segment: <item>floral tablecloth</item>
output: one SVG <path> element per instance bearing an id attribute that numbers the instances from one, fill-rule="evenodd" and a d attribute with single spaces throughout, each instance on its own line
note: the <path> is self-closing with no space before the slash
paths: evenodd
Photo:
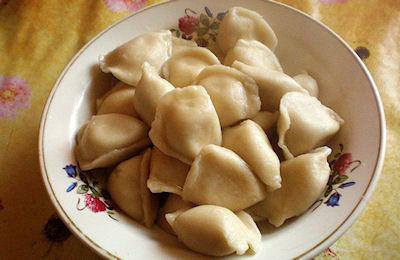
<path id="1" fill-rule="evenodd" d="M 68 231 L 56 214 L 42 183 L 38 160 L 37 144 L 40 116 L 47 98 L 55 81 L 68 62 L 81 47 L 99 32 L 114 22 L 145 6 L 160 1 L 132 0 L 76 0 L 72 1 L 52 0 L 0 0 L 0 259 L 34 259 L 38 258 L 77 259 L 93 259 L 98 257 Z M 388 130 L 387 153 L 383 171 L 375 192 L 361 217 L 344 236 L 322 254 L 319 258 L 365 259 L 400 259 L 400 150 L 400 34 L 400 0 L 281 0 L 283 2 L 310 14 L 327 25 L 339 34 L 353 47 L 369 68 L 377 84 L 384 104 Z"/>

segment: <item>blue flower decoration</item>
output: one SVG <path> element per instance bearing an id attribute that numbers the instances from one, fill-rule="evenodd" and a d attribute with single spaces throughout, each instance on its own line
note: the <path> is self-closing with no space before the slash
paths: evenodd
<path id="1" fill-rule="evenodd" d="M 355 182 L 347 182 L 342 184 L 337 188 L 343 188 L 341 189 L 345 188 L 350 187 L 356 184 Z"/>
<path id="2" fill-rule="evenodd" d="M 67 165 L 63 168 L 69 177 L 74 178 L 75 178 L 77 174 L 77 170 L 75 169 L 78 168 L 74 165 L 70 164 L 71 165 Z"/>
<path id="3" fill-rule="evenodd" d="M 339 203 L 340 198 L 342 195 L 337 192 L 334 193 L 330 196 L 326 202 L 324 202 L 327 206 L 336 207 L 334 206 L 339 206 L 339 205 L 338 201 Z"/>
<path id="4" fill-rule="evenodd" d="M 70 192 L 77 186 L 77 182 L 72 183 L 67 189 L 66 192 Z"/>

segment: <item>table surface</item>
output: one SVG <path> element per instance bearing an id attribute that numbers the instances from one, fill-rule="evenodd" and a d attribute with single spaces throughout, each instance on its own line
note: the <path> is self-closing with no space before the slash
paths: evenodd
<path id="1" fill-rule="evenodd" d="M 160 1 L 132 0 L 76 0 L 72 1 L 50 0 L 0 0 L 0 259 L 48 258 L 53 259 L 95 259 L 99 257 L 70 233 L 58 218 L 42 183 L 38 160 L 37 145 L 40 116 L 47 98 L 58 76 L 69 61 L 80 48 L 99 32 L 114 22 L 145 6 Z M 374 77 L 384 104 L 388 133 L 386 157 L 382 174 L 376 189 L 367 207 L 360 218 L 343 237 L 317 258 L 368 259 L 400 259 L 400 153 L 398 149 L 400 143 L 400 0 L 282 0 L 281 2 L 291 5 L 309 14 L 326 24 L 347 41 L 360 55 Z"/>

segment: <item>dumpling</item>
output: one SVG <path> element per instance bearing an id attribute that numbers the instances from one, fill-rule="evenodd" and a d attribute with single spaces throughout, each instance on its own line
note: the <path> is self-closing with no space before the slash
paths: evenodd
<path id="1" fill-rule="evenodd" d="M 134 117 L 139 117 L 135 109 L 132 101 L 135 94 L 135 88 L 131 86 L 121 82 L 120 82 L 109 91 L 101 98 L 96 100 L 97 106 L 97 115 L 114 113 L 123 114 Z"/>
<path id="2" fill-rule="evenodd" d="M 327 147 L 321 147 L 311 152 L 288 160 L 281 163 L 281 167 L 282 187 L 268 194 L 265 200 L 246 210 L 257 219 L 263 219 L 267 218 L 269 222 L 277 227 L 283 224 L 286 219 L 303 214 L 322 194 L 328 181 L 330 173 L 330 168 L 326 158 L 331 153 L 331 149 Z"/>
<path id="3" fill-rule="evenodd" d="M 158 148 L 154 147 L 152 151 L 150 166 L 150 175 L 147 184 L 148 188 L 154 193 L 168 192 L 177 194 L 181 196 L 182 189 L 189 171 L 190 167 L 189 165 L 185 164 L 178 160 L 162 153 Z"/>
<path id="4" fill-rule="evenodd" d="M 211 98 L 216 110 L 222 127 L 229 126 L 243 119 L 249 118 L 255 115 L 260 109 L 260 99 L 258 95 L 258 87 L 254 80 L 237 70 L 223 65 L 214 65 L 205 68 L 198 76 L 196 80 L 196 84 L 203 86 L 207 91 Z"/>
<path id="5" fill-rule="evenodd" d="M 161 98 L 157 107 L 155 117 L 149 135 L 153 144 L 165 154 L 180 160 L 185 163 L 190 164 L 203 147 L 208 144 L 221 144 L 221 128 L 217 114 L 209 96 L 206 91 L 202 86 L 190 86 L 183 88 L 177 88 L 169 92 Z"/>
<path id="6" fill-rule="evenodd" d="M 248 40 L 240 39 L 233 48 L 228 51 L 224 59 L 223 65 L 230 66 L 236 61 L 241 62 L 251 66 L 254 66 L 260 69 L 265 69 L 283 72 L 283 70 L 280 64 L 278 59 L 272 51 L 267 47 L 263 44 L 257 41 L 253 40 Z"/>
<path id="7" fill-rule="evenodd" d="M 198 74 L 206 67 L 211 65 L 220 64 L 218 58 L 209 50 L 205 48 L 201 47 L 180 47 L 180 51 L 175 51 L 171 58 L 165 63 L 162 69 L 162 72 L 165 78 L 169 81 L 176 87 L 184 87 L 193 84 Z"/>
<path id="8" fill-rule="evenodd" d="M 269 25 L 259 13 L 240 7 L 233 7 L 229 9 L 227 14 L 222 21 L 220 25 L 216 41 L 222 51 L 225 53 L 234 46 L 239 39 L 257 40 L 267 46 L 272 50 L 274 50 L 278 41 L 275 34 Z"/>
<path id="9" fill-rule="evenodd" d="M 306 72 L 305 73 L 299 74 L 293 77 L 294 80 L 301 86 L 305 89 L 307 90 L 307 91 L 311 96 L 318 97 L 319 91 L 318 85 L 315 79 L 312 77 Z"/>
<path id="10" fill-rule="evenodd" d="M 189 248 L 200 253 L 212 256 L 223 256 L 235 253 L 239 255 L 243 255 L 247 252 L 254 253 L 260 249 L 261 245 L 261 234 L 254 222 L 248 214 L 244 212 L 240 212 L 236 214 L 225 208 L 213 205 L 204 205 L 195 207 L 183 212 L 179 211 L 175 213 L 166 214 L 166 219 L 180 240 Z"/>
<path id="11" fill-rule="evenodd" d="M 100 67 L 103 72 L 107 73 L 111 72 L 118 79 L 130 85 L 136 86 L 141 77 L 143 63 L 147 62 L 155 68 L 157 72 L 159 72 L 164 62 L 171 56 L 172 50 L 172 36 L 170 31 L 166 30 L 163 30 L 158 32 L 152 32 L 143 34 L 123 44 L 104 56 L 100 56 Z"/>
<path id="12" fill-rule="evenodd" d="M 183 187 L 182 196 L 183 199 L 200 205 L 207 204 L 217 205 L 228 208 L 233 211 L 238 211 L 246 208 L 264 199 L 266 195 L 266 187 L 256 176 L 250 169 L 245 161 L 232 151 L 226 148 L 214 145 L 207 145 L 201 151 L 193 163 L 187 176 L 186 181 Z"/>
<path id="13" fill-rule="evenodd" d="M 181 50 L 183 50 L 187 48 L 188 47 L 197 47 L 197 46 L 196 42 L 190 40 L 186 40 L 181 38 L 178 38 L 173 36 L 172 39 L 172 55 L 173 55 Z"/>
<path id="14" fill-rule="evenodd" d="M 169 213 L 172 213 L 178 211 L 178 210 L 182 212 L 187 210 L 195 206 L 192 202 L 185 201 L 179 196 L 175 194 L 170 194 L 162 208 L 160 209 L 157 220 L 157 224 L 161 229 L 170 234 L 175 235 L 174 230 L 173 232 L 172 228 L 166 220 L 165 215 Z"/>
<path id="15" fill-rule="evenodd" d="M 306 153 L 316 148 L 325 144 L 339 131 L 340 127 L 344 122 L 342 118 L 332 110 L 324 105 L 316 98 L 303 93 L 295 92 L 291 92 L 283 95 L 280 105 L 280 115 L 278 120 L 277 129 L 279 137 L 278 145 L 284 152 L 285 158 L 289 159 L 300 154 Z"/>
<path id="16" fill-rule="evenodd" d="M 152 225 L 157 215 L 158 205 L 158 197 L 150 192 L 146 185 L 146 183 L 149 173 L 150 148 L 145 153 L 132 158 L 119 164 L 110 175 L 108 181 L 108 189 L 114 202 L 128 215 L 137 221 L 142 222 L 148 227 Z"/>
<path id="17" fill-rule="evenodd" d="M 154 119 L 157 105 L 162 96 L 168 92 L 174 89 L 174 86 L 170 84 L 167 80 L 163 79 L 159 76 L 157 72 L 149 63 L 145 62 L 142 68 L 142 76 L 136 88 L 136 92 L 134 97 L 132 101 L 136 110 L 140 117 L 149 127 Z"/>
<path id="18" fill-rule="evenodd" d="M 262 129 L 266 132 L 272 128 L 275 127 L 279 116 L 279 112 L 277 111 L 275 112 L 261 111 L 251 118 L 251 120 L 258 124 Z"/>
<path id="19" fill-rule="evenodd" d="M 279 166 L 280 168 L 280 162 L 278 157 L 273 150 L 267 136 L 261 127 L 251 120 L 247 120 L 234 127 L 226 128 L 223 130 L 222 141 L 223 146 L 231 150 L 241 157 L 249 166 L 254 173 L 263 183 L 267 185 L 269 191 L 277 189 L 281 187 L 281 180 Z"/>
<path id="20" fill-rule="evenodd" d="M 150 141 L 147 135 L 149 129 L 143 122 L 135 118 L 121 114 L 106 114 L 102 115 L 92 116 L 91 120 L 81 127 L 77 135 L 75 153 L 79 165 L 82 170 L 90 170 L 96 168 L 108 167 L 116 164 L 131 157 L 150 145 Z"/>
<path id="21" fill-rule="evenodd" d="M 289 76 L 283 73 L 277 71 L 269 70 L 253 66 L 250 66 L 241 62 L 235 61 L 232 65 L 232 67 L 246 74 L 255 80 L 259 88 L 259 94 L 261 101 L 261 110 L 266 111 L 274 112 L 279 110 L 280 101 L 283 95 L 288 92 L 296 91 L 298 92 L 307 93 L 307 91 L 301 87 L 298 83 Z"/>

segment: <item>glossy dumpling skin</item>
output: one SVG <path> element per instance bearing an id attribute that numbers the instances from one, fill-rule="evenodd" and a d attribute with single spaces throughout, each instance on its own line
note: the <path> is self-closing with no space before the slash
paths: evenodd
<path id="1" fill-rule="evenodd" d="M 240 212 L 236 214 L 225 208 L 213 205 L 204 205 L 195 207 L 183 212 L 180 211 L 166 215 L 167 220 L 178 237 L 186 246 L 195 251 L 206 255 L 215 256 L 223 256 L 235 253 L 239 255 L 243 255 L 247 252 L 254 253 L 258 251 L 261 245 L 261 235 L 254 222 L 248 214 L 244 212 Z"/>
<path id="2" fill-rule="evenodd" d="M 166 30 L 161 31 L 146 33 L 139 36 L 123 44 L 104 56 L 100 56 L 100 67 L 102 71 L 107 73 L 111 72 L 118 79 L 130 85 L 136 86 L 141 77 L 142 67 L 143 62 L 147 62 L 155 68 L 159 72 L 164 62 L 171 56 L 172 50 L 172 36 L 170 31 Z"/>
<path id="3" fill-rule="evenodd" d="M 228 51 L 224 59 L 223 65 L 230 66 L 234 63 L 232 62 L 238 61 L 248 65 L 257 67 L 261 69 L 276 70 L 274 71 L 283 72 L 283 70 L 280 64 L 278 59 L 272 51 L 268 47 L 261 43 L 255 40 L 249 40 L 239 39 L 233 48 Z"/>
<path id="4" fill-rule="evenodd" d="M 166 155 L 161 152 L 158 148 L 154 147 L 152 150 L 150 165 L 150 175 L 147 184 L 148 188 L 154 193 L 168 192 L 177 194 L 181 196 L 182 189 L 186 179 L 187 173 L 189 172 L 190 166 L 176 159 Z"/>
<path id="5" fill-rule="evenodd" d="M 303 93 L 293 92 L 283 95 L 280 106 L 280 115 L 278 120 L 277 129 L 279 137 L 278 145 L 283 150 L 285 158 L 289 159 L 300 154 L 306 153 L 316 148 L 325 144 L 339 131 L 340 127 L 344 122 L 338 114 L 331 109 L 325 106 L 316 98 Z"/>
<path id="6" fill-rule="evenodd" d="M 289 92 L 295 91 L 305 93 L 307 93 L 307 91 L 301 87 L 298 83 L 289 76 L 283 73 L 277 71 L 269 70 L 253 66 L 250 66 L 241 62 L 235 61 L 232 65 L 232 67 L 246 74 L 255 80 L 259 88 L 259 94 L 261 101 L 261 110 L 266 111 L 274 112 L 279 110 L 280 101 L 283 95 Z"/>
<path id="7" fill-rule="evenodd" d="M 245 161 L 232 151 L 226 148 L 214 145 L 207 145 L 201 151 L 193 163 L 188 174 L 183 188 L 182 197 L 183 199 L 200 205 L 209 204 L 222 206 L 234 211 L 238 211 L 246 208 L 264 199 L 266 195 L 266 187 L 256 176 L 250 169 L 248 165 Z"/>
<path id="8" fill-rule="evenodd" d="M 196 84 L 201 85 L 205 88 L 210 96 L 218 115 L 222 127 L 229 126 L 241 120 L 254 116 L 260 109 L 260 99 L 258 95 L 258 87 L 254 80 L 237 70 L 223 65 L 214 65 L 205 68 L 198 76 L 196 80 Z"/>
<path id="9" fill-rule="evenodd" d="M 299 74 L 293 77 L 294 80 L 305 89 L 306 89 L 309 94 L 314 97 L 318 97 L 319 91 L 318 85 L 316 80 L 307 73 L 305 72 L 306 73 Z"/>
<path id="10" fill-rule="evenodd" d="M 265 185 L 267 185 L 269 191 L 277 189 L 281 187 L 280 166 L 280 162 L 278 157 L 272 148 L 267 136 L 261 127 L 256 123 L 250 120 L 246 120 L 238 125 L 229 128 L 225 128 L 223 132 L 223 138 L 222 145 L 231 150 L 241 157 L 249 166 L 250 168 Z"/>
<path id="11" fill-rule="evenodd" d="M 203 147 L 208 144 L 215 144 L 220 145 L 222 138 L 221 128 L 216 111 L 206 90 L 201 86 L 189 86 L 184 88 L 177 88 L 169 92 L 161 98 L 157 107 L 155 117 L 149 135 L 153 144 L 165 154 L 175 158 L 185 163 L 190 164 Z"/>
<path id="12" fill-rule="evenodd" d="M 331 153 L 331 149 L 327 147 L 321 147 L 311 152 L 288 160 L 281 163 L 282 188 L 268 194 L 266 199 L 247 210 L 253 216 L 257 219 L 263 219 L 267 218 L 269 222 L 277 227 L 283 224 L 285 220 L 303 213 L 317 200 L 319 199 L 323 192 L 329 179 L 330 169 L 329 165 L 327 161 L 327 156 Z"/>
<path id="13" fill-rule="evenodd" d="M 195 206 L 192 202 L 185 201 L 179 196 L 175 194 L 170 194 L 165 202 L 165 203 L 161 209 L 160 209 L 157 220 L 157 224 L 161 229 L 170 234 L 175 235 L 175 234 L 165 217 L 165 215 L 169 213 L 173 213 L 179 210 L 180 211 L 182 212 L 187 210 Z"/>
<path id="14" fill-rule="evenodd" d="M 251 120 L 258 124 L 262 129 L 266 132 L 271 129 L 275 127 L 279 117 L 279 113 L 278 111 L 274 112 L 265 111 L 261 111 L 251 118 Z"/>
<path id="15" fill-rule="evenodd" d="M 169 81 L 176 87 L 185 87 L 193 84 L 198 74 L 206 67 L 211 65 L 220 64 L 218 58 L 209 50 L 205 48 L 201 47 L 180 47 L 179 51 L 175 51 L 171 57 L 164 65 L 162 69 L 162 72 L 165 78 Z"/>
<path id="16" fill-rule="evenodd" d="M 257 40 L 267 46 L 272 50 L 274 50 L 278 41 L 275 34 L 267 22 L 263 18 L 262 16 L 255 12 L 241 7 L 231 7 L 225 16 L 220 25 L 216 41 L 222 51 L 225 53 L 234 46 L 239 39 Z"/>
<path id="17" fill-rule="evenodd" d="M 148 150 L 143 154 L 139 155 L 121 163 L 116 167 L 110 175 L 108 181 L 108 189 L 114 202 L 128 215 L 134 219 L 145 224 L 148 228 L 152 225 L 156 217 L 158 206 L 158 197 L 150 192 L 146 185 L 147 177 L 148 179 L 149 170 L 150 150 Z"/>
<path id="18" fill-rule="evenodd" d="M 140 117 L 149 127 L 154 119 L 157 105 L 162 96 L 168 92 L 174 89 L 174 86 L 172 85 L 166 80 L 160 77 L 155 69 L 149 63 L 145 62 L 142 68 L 142 76 L 136 88 L 136 92 L 134 97 L 132 101 L 136 110 Z"/>
<path id="19" fill-rule="evenodd" d="M 92 169 L 112 166 L 131 157 L 150 145 L 150 141 L 147 135 L 149 129 L 143 122 L 135 118 L 121 114 L 105 114 L 103 115 L 92 116 L 91 120 L 81 127 L 77 135 L 75 153 L 76 158 L 82 170 L 88 170 Z"/>
<path id="20" fill-rule="evenodd" d="M 109 91 L 101 98 L 97 100 L 97 115 L 114 113 L 123 114 L 134 117 L 138 117 L 132 101 L 135 94 L 135 88 L 131 86 L 124 83 L 120 82 Z"/>

